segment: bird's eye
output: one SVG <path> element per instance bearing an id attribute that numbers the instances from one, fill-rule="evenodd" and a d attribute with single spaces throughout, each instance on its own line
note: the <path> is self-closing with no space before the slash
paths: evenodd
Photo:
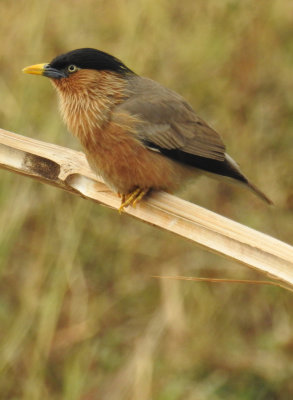
<path id="1" fill-rule="evenodd" d="M 69 65 L 68 67 L 68 71 L 71 73 L 75 72 L 75 70 L 76 72 L 78 68 L 74 65 Z"/>

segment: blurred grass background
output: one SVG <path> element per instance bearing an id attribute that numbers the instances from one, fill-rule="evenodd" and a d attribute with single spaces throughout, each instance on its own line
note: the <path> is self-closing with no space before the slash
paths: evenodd
<path id="1" fill-rule="evenodd" d="M 0 178 L 0 399 L 130 400 L 200 400 L 211 399 L 276 400 L 293 399 L 293 337 L 292 294 L 278 288 L 231 284 L 212 284 L 153 280 L 150 275 L 170 274 L 255 279 L 263 278 L 252 271 L 202 250 L 184 240 L 82 199 L 2 170 Z M 203 178 L 184 188 L 178 195 L 292 244 L 293 76 L 293 4 L 291 0 L 187 0 L 180 2 L 173 0 L 17 0 L 0 0 L 1 69 L 0 84 L 0 127 L 28 136 L 78 149 L 80 145 L 67 132 L 57 112 L 57 98 L 48 80 L 21 74 L 21 69 L 30 64 L 49 61 L 57 54 L 81 47 L 97 47 L 120 58 L 137 73 L 150 77 L 179 92 L 191 102 L 198 113 L 221 133 L 229 151 L 246 173 L 277 205 L 271 209 L 247 191 Z"/>

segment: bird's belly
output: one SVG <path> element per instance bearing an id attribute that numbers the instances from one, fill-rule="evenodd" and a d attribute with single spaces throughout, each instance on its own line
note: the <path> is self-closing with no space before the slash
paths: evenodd
<path id="1" fill-rule="evenodd" d="M 188 168 L 156 152 L 147 149 L 131 133 L 126 132 L 122 129 L 115 126 L 104 131 L 101 137 L 89 146 L 85 146 L 86 155 L 91 168 L 104 179 L 105 183 L 114 190 L 122 194 L 126 194 L 132 191 L 136 188 L 149 189 L 151 188 L 172 191 L 181 183 L 182 178 L 188 175 Z"/>

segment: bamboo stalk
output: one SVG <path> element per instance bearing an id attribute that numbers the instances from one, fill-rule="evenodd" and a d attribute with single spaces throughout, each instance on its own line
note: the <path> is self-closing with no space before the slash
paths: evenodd
<path id="1" fill-rule="evenodd" d="M 293 285 L 293 247 L 272 237 L 252 229 L 198 206 L 163 192 L 152 194 L 135 208 L 129 207 L 125 210 L 125 213 L 156 226 L 184 237 L 211 251 L 241 263 L 289 284 Z M 108 189 L 102 181 L 91 170 L 83 153 L 49 143 L 36 140 L 0 129 L 0 167 L 47 183 L 118 210 L 120 204 L 120 200 L 117 195 Z"/>

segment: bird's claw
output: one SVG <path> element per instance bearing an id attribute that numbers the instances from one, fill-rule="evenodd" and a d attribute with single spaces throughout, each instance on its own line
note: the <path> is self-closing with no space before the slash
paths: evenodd
<path id="1" fill-rule="evenodd" d="M 126 195 L 124 194 L 121 195 L 121 204 L 119 208 L 119 213 L 121 214 L 124 210 L 124 208 L 129 206 L 130 205 L 135 208 L 138 202 L 147 194 L 148 190 L 149 189 L 143 189 L 137 188 L 132 192 Z"/>

